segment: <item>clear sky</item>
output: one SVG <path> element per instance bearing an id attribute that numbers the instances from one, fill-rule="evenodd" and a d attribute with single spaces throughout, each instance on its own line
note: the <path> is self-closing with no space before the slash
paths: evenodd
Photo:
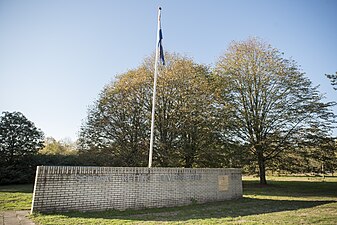
<path id="1" fill-rule="evenodd" d="M 143 59 L 155 50 L 157 7 L 162 6 L 163 50 L 180 53 L 194 58 L 196 62 L 214 66 L 218 58 L 226 49 L 232 40 L 245 40 L 251 36 L 259 37 L 285 53 L 285 57 L 294 59 L 315 85 L 321 85 L 320 90 L 327 95 L 327 101 L 337 101 L 337 94 L 325 77 L 325 73 L 334 74 L 337 70 L 337 1 L 333 0 L 216 0 L 172 0 L 166 1 L 94 0 L 0 0 L 0 111 L 20 111 L 47 135 L 57 139 L 66 138 L 76 139 L 82 121 L 86 118 L 88 106 L 94 102 L 104 85 L 110 82 L 117 75 L 140 65 Z"/>

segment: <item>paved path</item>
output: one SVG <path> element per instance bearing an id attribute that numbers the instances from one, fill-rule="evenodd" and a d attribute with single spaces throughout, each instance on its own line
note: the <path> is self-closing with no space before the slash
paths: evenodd
<path id="1" fill-rule="evenodd" d="M 3 211 L 1 212 L 0 213 L 0 225 L 36 225 L 31 220 L 27 218 L 27 216 L 29 213 L 29 211 Z"/>

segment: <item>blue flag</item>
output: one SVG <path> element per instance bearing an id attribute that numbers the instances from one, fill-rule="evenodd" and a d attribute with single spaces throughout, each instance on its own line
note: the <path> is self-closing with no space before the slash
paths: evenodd
<path id="1" fill-rule="evenodd" d="M 160 27 L 159 34 L 159 40 L 158 44 L 159 50 L 159 56 L 161 61 L 163 65 L 165 65 L 164 52 L 162 44 L 162 41 L 163 37 L 161 28 Z"/>

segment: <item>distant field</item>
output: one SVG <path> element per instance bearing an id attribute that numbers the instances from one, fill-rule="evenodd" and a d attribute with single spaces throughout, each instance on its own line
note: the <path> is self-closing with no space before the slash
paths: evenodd
<path id="1" fill-rule="evenodd" d="M 157 209 L 150 209 L 138 211 L 110 211 L 91 213 L 85 213 L 73 212 L 48 215 L 36 214 L 30 217 L 39 224 L 336 224 L 337 218 L 337 178 L 327 177 L 323 182 L 321 177 L 268 177 L 269 186 L 260 186 L 256 177 L 245 177 L 243 182 L 244 190 L 244 198 L 237 200 L 199 205 L 194 205 L 182 207 Z M 0 192 L 1 200 L 4 200 L 3 196 L 11 196 L 3 193 L 17 193 L 20 197 L 20 188 L 21 190 L 20 208 L 30 208 L 30 201 L 26 195 L 31 196 L 31 194 L 26 191 L 31 190 L 32 186 L 22 186 L 18 188 L 15 186 L 0 186 Z M 16 190 L 15 192 L 9 192 L 12 188 Z M 12 209 L 9 205 L 5 209 Z"/>

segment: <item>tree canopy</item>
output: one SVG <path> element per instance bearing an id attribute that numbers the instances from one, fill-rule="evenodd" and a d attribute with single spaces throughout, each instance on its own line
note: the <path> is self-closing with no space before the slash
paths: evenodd
<path id="1" fill-rule="evenodd" d="M 35 127 L 34 123 L 29 120 L 20 112 L 2 112 L 0 119 L 0 184 L 21 183 L 32 182 L 34 173 L 36 169 L 35 166 L 35 157 L 37 153 L 43 146 L 43 134 L 41 130 Z"/>
<path id="2" fill-rule="evenodd" d="M 18 112 L 3 112 L 0 118 L 0 158 L 7 164 L 13 164 L 17 161 L 28 155 L 32 155 L 37 153 L 39 149 L 43 148 L 43 132 L 39 129 L 35 127 L 34 123 L 28 120 L 22 113 Z"/>
<path id="3" fill-rule="evenodd" d="M 280 51 L 258 39 L 251 38 L 246 41 L 240 42 L 233 42 L 225 53 L 218 62 L 216 68 L 216 72 L 223 80 L 224 97 L 226 102 L 232 106 L 231 118 L 233 119 L 234 126 L 231 134 L 233 139 L 238 140 L 255 156 L 259 166 L 260 182 L 266 184 L 265 173 L 266 162 L 279 156 L 281 152 L 287 151 L 289 152 L 294 151 L 296 146 L 307 140 L 327 133 L 330 130 L 333 117 L 330 107 L 335 103 L 323 103 L 323 97 L 299 68 L 295 61 L 284 58 Z"/>
<path id="4" fill-rule="evenodd" d="M 76 155 L 77 153 L 75 143 L 72 143 L 72 141 L 68 139 L 65 139 L 58 141 L 51 137 L 47 137 L 44 141 L 44 147 L 38 151 L 40 152 L 38 153 L 45 155 Z"/>
<path id="5" fill-rule="evenodd" d="M 166 66 L 160 68 L 157 90 L 157 97 L 155 121 L 155 135 L 154 164 L 158 166 L 179 166 L 190 167 L 204 163 L 206 158 L 214 157 L 214 162 L 220 158 L 214 156 L 219 154 L 215 151 L 205 151 L 217 143 L 214 130 L 218 125 L 217 108 L 212 104 L 216 102 L 215 86 L 212 82 L 212 77 L 208 67 L 194 63 L 191 59 L 173 54 L 166 54 Z M 87 122 L 82 126 L 80 137 L 81 152 L 98 152 L 110 155 L 115 161 L 116 165 L 139 166 L 146 166 L 149 144 L 149 133 L 152 103 L 153 57 L 145 60 L 143 64 L 138 68 L 121 75 L 116 81 L 106 86 L 100 95 L 99 99 L 89 111 Z"/>

